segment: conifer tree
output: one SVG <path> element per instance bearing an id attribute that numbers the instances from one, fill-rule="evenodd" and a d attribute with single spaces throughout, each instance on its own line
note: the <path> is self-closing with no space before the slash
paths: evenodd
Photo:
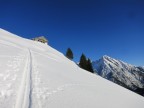
<path id="1" fill-rule="evenodd" d="M 79 66 L 83 69 L 84 69 L 93 73 L 94 73 L 92 65 L 91 60 L 86 58 L 86 57 L 83 53 L 80 58 Z"/>
<path id="2" fill-rule="evenodd" d="M 91 61 L 89 58 L 87 61 L 87 70 L 93 73 L 94 73 Z"/>
<path id="3" fill-rule="evenodd" d="M 87 60 L 85 55 L 83 53 L 80 58 L 79 66 L 84 69 L 86 70 L 87 68 Z"/>
<path id="4" fill-rule="evenodd" d="M 71 49 L 69 48 L 68 48 L 66 53 L 66 57 L 70 59 L 71 61 L 74 57 L 73 56 L 73 53 Z"/>

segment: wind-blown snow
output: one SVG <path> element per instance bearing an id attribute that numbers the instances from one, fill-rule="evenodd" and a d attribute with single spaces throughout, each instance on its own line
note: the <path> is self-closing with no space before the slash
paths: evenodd
<path id="1" fill-rule="evenodd" d="M 144 104 L 144 98 L 130 91 L 108 81 L 96 75 L 94 75 L 86 71 L 81 69 L 73 62 L 69 60 L 62 54 L 56 50 L 47 45 L 37 42 L 19 37 L 0 28 L 0 108 L 143 108 Z"/>

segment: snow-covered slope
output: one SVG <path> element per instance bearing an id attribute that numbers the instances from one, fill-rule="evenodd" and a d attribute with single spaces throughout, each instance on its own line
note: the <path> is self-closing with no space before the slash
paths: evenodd
<path id="1" fill-rule="evenodd" d="M 119 60 L 117 60 L 105 55 L 105 56 L 102 57 L 102 58 L 95 62 L 93 62 L 93 66 L 96 71 L 97 71 L 99 75 L 105 78 L 114 82 L 122 85 L 134 90 L 138 88 L 144 88 L 144 68 L 142 67 L 138 67 L 131 65 Z"/>
<path id="2" fill-rule="evenodd" d="M 4 30 L 0 29 L 0 108 L 143 108 L 144 104 L 144 98 L 132 92 L 117 85 L 98 76 L 92 74 L 79 68 L 75 63 L 69 60 L 59 52 L 49 46 L 44 44 L 19 37 Z"/>

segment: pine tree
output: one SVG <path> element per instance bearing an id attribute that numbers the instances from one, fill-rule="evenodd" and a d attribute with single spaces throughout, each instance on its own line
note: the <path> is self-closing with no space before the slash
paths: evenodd
<path id="1" fill-rule="evenodd" d="M 80 58 L 79 66 L 84 69 L 86 70 L 87 68 L 87 60 L 85 55 L 83 53 Z"/>
<path id="2" fill-rule="evenodd" d="M 66 53 L 66 57 L 70 59 L 71 61 L 74 57 L 73 56 L 73 53 L 71 49 L 69 48 L 68 48 Z"/>
<path id="3" fill-rule="evenodd" d="M 87 67 L 88 71 L 92 72 L 93 73 L 94 73 L 91 61 L 89 58 L 87 61 Z"/>
<path id="4" fill-rule="evenodd" d="M 91 60 L 86 58 L 86 57 L 83 53 L 80 58 L 79 66 L 83 69 L 84 69 L 93 73 L 94 73 L 92 65 Z"/>

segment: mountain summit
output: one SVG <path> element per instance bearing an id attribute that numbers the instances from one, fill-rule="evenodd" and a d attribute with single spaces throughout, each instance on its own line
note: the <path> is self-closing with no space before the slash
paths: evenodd
<path id="1" fill-rule="evenodd" d="M 61 53 L 48 45 L 38 42 L 22 38 L 13 34 L 0 29 L 0 108 L 143 108 L 144 104 L 144 99 L 143 97 L 113 83 L 79 68 L 75 63 L 68 59 Z"/>
<path id="2" fill-rule="evenodd" d="M 118 84 L 130 89 L 135 90 L 139 89 L 143 89 L 144 87 L 144 68 L 142 67 L 137 67 L 124 62 L 120 60 L 117 60 L 106 55 L 104 56 L 100 59 L 94 62 L 93 63 L 93 67 L 95 71 L 97 71 L 98 74 L 103 77 Z"/>

